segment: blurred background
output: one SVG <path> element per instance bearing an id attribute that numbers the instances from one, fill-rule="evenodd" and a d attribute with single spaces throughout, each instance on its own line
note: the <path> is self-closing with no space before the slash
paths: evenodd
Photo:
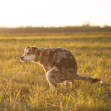
<path id="1" fill-rule="evenodd" d="M 95 0 L 91 1 L 87 0 L 54 0 L 56 1 L 50 0 L 0 0 L 0 33 L 29 33 L 54 32 L 82 32 L 107 31 L 111 31 L 111 0 Z"/>

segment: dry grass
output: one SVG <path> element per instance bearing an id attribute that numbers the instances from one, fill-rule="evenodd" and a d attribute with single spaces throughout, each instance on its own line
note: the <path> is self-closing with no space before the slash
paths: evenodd
<path id="1" fill-rule="evenodd" d="M 111 33 L 62 33 L 60 34 L 32 34 L 27 35 L 23 34 L 19 35 L 0 35 L 0 111 L 60 111 L 110 111 L 111 109 Z M 90 76 L 94 78 L 99 78 L 103 80 L 103 84 L 98 83 L 96 84 L 92 84 L 84 82 L 79 81 L 75 81 L 75 85 L 76 91 L 70 88 L 70 84 L 66 90 L 61 89 L 59 85 L 54 93 L 49 93 L 49 87 L 47 82 L 45 73 L 43 69 L 39 64 L 35 64 L 30 62 L 26 62 L 24 63 L 20 62 L 20 58 L 23 53 L 23 48 L 29 45 L 40 47 L 62 47 L 66 48 L 72 52 L 75 57 L 77 61 L 78 67 L 78 74 L 81 75 Z"/>

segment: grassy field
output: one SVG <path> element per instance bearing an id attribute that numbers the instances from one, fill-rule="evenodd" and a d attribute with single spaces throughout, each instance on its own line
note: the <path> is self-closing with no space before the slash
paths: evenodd
<path id="1" fill-rule="evenodd" d="M 4 34 L 0 35 L 0 111 L 111 111 L 111 33 L 101 33 L 75 33 L 41 34 L 32 34 L 6 35 Z M 39 64 L 35 64 L 30 62 L 20 62 L 20 58 L 23 54 L 24 48 L 29 45 L 40 47 L 63 47 L 71 51 L 75 57 L 77 61 L 78 67 L 78 74 L 84 76 L 89 76 L 95 78 L 99 78 L 103 80 L 103 84 L 98 83 L 92 84 L 85 82 L 79 81 L 75 81 L 75 88 L 78 90 L 71 89 L 70 83 L 66 90 L 62 89 L 60 85 L 58 85 L 57 89 L 52 93 L 49 92 L 49 88 L 45 72 Z"/>

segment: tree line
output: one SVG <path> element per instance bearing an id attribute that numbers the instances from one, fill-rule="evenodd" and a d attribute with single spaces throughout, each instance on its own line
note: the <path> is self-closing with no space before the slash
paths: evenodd
<path id="1" fill-rule="evenodd" d="M 106 26 L 102 27 L 98 26 L 82 25 L 84 26 L 72 26 L 58 27 L 33 27 L 29 26 L 25 27 L 18 27 L 14 28 L 2 27 L 0 29 L 0 34 L 12 34 L 27 33 L 57 33 L 72 32 L 111 32 L 111 27 L 110 26 Z"/>

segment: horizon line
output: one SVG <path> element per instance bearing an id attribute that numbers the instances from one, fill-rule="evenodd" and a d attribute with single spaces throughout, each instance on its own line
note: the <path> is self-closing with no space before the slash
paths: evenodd
<path id="1" fill-rule="evenodd" d="M 0 28 L 29 28 L 27 27 L 34 28 L 35 27 L 35 28 L 39 27 L 38 28 L 40 27 L 45 28 L 50 28 L 54 27 L 54 28 L 67 27 L 82 27 L 86 26 L 93 27 L 111 27 L 111 25 L 104 24 L 103 26 L 99 25 L 92 25 L 88 23 L 80 25 L 71 25 L 57 26 L 41 26 L 43 25 L 39 26 L 35 26 L 30 25 L 22 26 L 23 25 L 17 26 L 0 26 Z"/>

